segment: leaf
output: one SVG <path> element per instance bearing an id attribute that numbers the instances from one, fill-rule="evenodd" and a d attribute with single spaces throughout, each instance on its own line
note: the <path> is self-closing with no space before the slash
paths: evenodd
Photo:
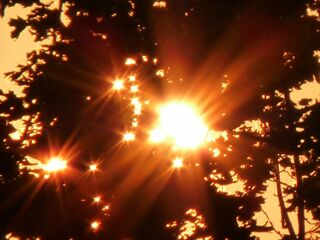
<path id="1" fill-rule="evenodd" d="M 17 39 L 20 35 L 22 31 L 26 28 L 28 24 L 27 21 L 19 17 L 16 19 L 12 19 L 9 21 L 9 25 L 14 27 L 15 29 L 11 32 L 11 36 L 13 39 Z"/>
<path id="2" fill-rule="evenodd" d="M 285 168 L 293 166 L 292 165 L 291 160 L 287 157 L 283 158 L 282 158 L 279 163 L 280 163 L 281 166 Z"/>
<path id="3" fill-rule="evenodd" d="M 299 104 L 303 106 L 308 106 L 312 100 L 313 99 L 307 98 L 303 98 L 303 99 L 299 101 Z"/>

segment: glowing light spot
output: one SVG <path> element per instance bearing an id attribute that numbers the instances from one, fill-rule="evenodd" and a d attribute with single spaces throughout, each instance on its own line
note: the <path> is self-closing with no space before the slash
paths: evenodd
<path id="1" fill-rule="evenodd" d="M 102 209 L 102 211 L 106 211 L 110 210 L 110 205 L 105 205 Z"/>
<path id="2" fill-rule="evenodd" d="M 132 127 L 138 127 L 138 122 L 137 121 L 133 121 L 132 123 Z"/>
<path id="3" fill-rule="evenodd" d="M 166 224 L 166 228 L 173 228 L 178 226 L 177 222 L 175 221 L 171 222 Z"/>
<path id="4" fill-rule="evenodd" d="M 138 86 L 136 85 L 132 86 L 131 85 L 130 91 L 136 93 L 134 92 L 138 92 Z"/>
<path id="5" fill-rule="evenodd" d="M 160 77 L 164 77 L 165 73 L 163 69 L 160 69 L 156 71 L 156 75 Z"/>
<path id="6" fill-rule="evenodd" d="M 317 60 L 319 64 L 320 62 L 320 50 L 314 50 L 313 53 L 313 58 L 314 56 Z"/>
<path id="7" fill-rule="evenodd" d="M 156 1 L 154 2 L 153 3 L 153 7 L 158 8 L 165 8 L 167 3 L 164 1 Z"/>
<path id="8" fill-rule="evenodd" d="M 124 81 L 120 79 L 118 79 L 114 81 L 113 84 L 113 89 L 116 90 L 120 90 L 124 88 Z"/>
<path id="9" fill-rule="evenodd" d="M 148 62 L 149 59 L 148 56 L 144 55 L 142 55 L 142 58 L 143 62 Z"/>
<path id="10" fill-rule="evenodd" d="M 10 136 L 12 140 L 20 140 L 22 136 L 22 133 L 18 131 L 16 131 L 14 132 L 9 134 L 9 136 Z"/>
<path id="11" fill-rule="evenodd" d="M 97 231 L 100 227 L 101 223 L 98 221 L 93 221 L 92 223 L 91 221 L 90 227 L 91 225 L 91 229 L 94 231 Z"/>
<path id="12" fill-rule="evenodd" d="M 183 166 L 183 159 L 178 157 L 176 158 L 172 161 L 172 167 L 175 168 L 182 168 Z"/>
<path id="13" fill-rule="evenodd" d="M 157 65 L 158 61 L 158 59 L 156 58 L 153 59 L 153 64 L 156 65 Z"/>
<path id="14" fill-rule="evenodd" d="M 135 140 L 135 134 L 131 132 L 128 132 L 123 135 L 123 140 L 128 142 L 131 141 Z"/>
<path id="15" fill-rule="evenodd" d="M 220 154 L 220 150 L 216 148 L 211 152 L 213 153 L 213 157 L 218 157 Z"/>
<path id="16" fill-rule="evenodd" d="M 136 104 L 135 103 L 134 110 L 134 114 L 136 115 L 140 115 L 142 111 L 142 106 L 140 102 Z"/>
<path id="17" fill-rule="evenodd" d="M 228 135 L 227 131 L 220 131 L 210 130 L 207 135 L 206 140 L 209 142 L 215 142 L 217 139 L 222 138 L 225 140 L 228 140 Z"/>
<path id="18" fill-rule="evenodd" d="M 136 81 L 136 76 L 134 75 L 130 75 L 129 77 L 129 81 L 132 82 Z"/>
<path id="19" fill-rule="evenodd" d="M 43 170 L 49 172 L 55 172 L 62 171 L 66 169 L 67 165 L 66 161 L 58 157 L 53 157 L 55 158 L 50 159 L 48 163 L 44 165 L 43 166 Z"/>
<path id="20" fill-rule="evenodd" d="M 93 199 L 94 204 L 95 203 L 97 203 L 101 202 L 101 196 L 95 196 Z"/>
<path id="21" fill-rule="evenodd" d="M 127 58 L 125 61 L 125 65 L 131 66 L 129 65 L 135 65 L 136 64 L 136 60 L 132 58 Z"/>
<path id="22" fill-rule="evenodd" d="M 14 236 L 13 233 L 9 233 L 5 235 L 5 239 L 8 240 L 19 240 L 21 239 L 17 236 Z"/>
<path id="23" fill-rule="evenodd" d="M 154 129 L 157 129 L 155 136 L 160 136 L 164 135 L 170 139 L 174 142 L 176 148 L 195 148 L 199 146 L 205 142 L 206 137 L 208 130 L 201 118 L 195 111 L 191 106 L 181 103 L 171 103 L 160 108 L 159 115 L 159 126 Z M 160 135 L 159 131 L 163 132 Z"/>
<path id="24" fill-rule="evenodd" d="M 97 165 L 98 164 L 93 164 L 89 165 L 89 170 L 93 172 L 97 171 L 98 170 Z"/>
<path id="25" fill-rule="evenodd" d="M 308 6 L 306 10 L 307 16 L 316 18 L 317 21 L 320 21 L 320 16 L 318 11 L 316 10 L 318 9 L 313 9 Z"/>
<path id="26" fill-rule="evenodd" d="M 136 105 L 140 103 L 138 98 L 132 98 L 131 100 L 131 104 Z"/>

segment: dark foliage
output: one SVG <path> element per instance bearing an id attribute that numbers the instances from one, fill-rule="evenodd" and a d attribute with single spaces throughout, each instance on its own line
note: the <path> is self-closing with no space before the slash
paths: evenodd
<path id="1" fill-rule="evenodd" d="M 310 104 L 311 100 L 306 98 L 300 101 L 301 108 L 297 108 L 289 96 L 292 89 L 319 75 L 319 64 L 312 53 L 320 47 L 318 28 L 320 24 L 305 15 L 307 1 L 243 1 L 181 0 L 167 1 L 167 8 L 154 8 L 152 2 L 146 1 L 102 0 L 59 1 L 59 7 L 54 9 L 40 1 L 1 1 L 0 6 L 1 16 L 5 15 L 5 9 L 16 4 L 33 7 L 27 18 L 12 19 L 9 24 L 14 27 L 11 38 L 18 38 L 22 31 L 29 30 L 37 41 L 45 41 L 41 49 L 28 53 L 28 62 L 20 65 L 18 71 L 8 73 L 7 77 L 25 88 L 23 98 L 18 98 L 12 93 L 0 94 L 6 98 L 0 103 L 0 112 L 7 114 L 0 118 L 0 178 L 0 233 L 14 232 L 24 237 L 41 236 L 46 239 L 175 239 L 178 232 L 171 232 L 164 227 L 171 219 L 181 219 L 187 209 L 196 208 L 205 217 L 208 227 L 189 239 L 211 235 L 217 240 L 228 239 L 256 239 L 255 232 L 275 230 L 268 224 L 261 226 L 254 219 L 254 214 L 260 211 L 264 200 L 262 196 L 270 179 L 277 182 L 281 193 L 291 195 L 285 207 L 280 204 L 284 200 L 278 192 L 282 220 L 289 233 L 281 238 L 303 240 L 305 235 L 303 214 L 306 209 L 311 211 L 315 220 L 320 220 L 319 118 L 319 104 Z M 129 68 L 142 80 L 146 92 L 155 99 L 165 99 L 168 82 L 154 75 L 158 67 L 169 69 L 167 78 L 173 82 L 172 88 L 194 95 L 206 86 L 201 104 L 210 114 L 217 129 L 228 131 L 228 139 L 219 138 L 215 143 L 221 151 L 220 157 L 211 157 L 204 148 L 197 154 L 190 154 L 190 163 L 196 159 L 201 163 L 201 167 L 191 167 L 192 177 L 187 169 L 172 174 L 161 184 L 159 180 L 171 165 L 166 159 L 167 149 L 147 148 L 142 155 L 137 151 L 142 147 L 137 143 L 122 147 L 120 151 L 115 147 L 122 139 L 117 133 L 126 127 L 125 122 L 130 113 L 121 106 L 121 101 L 107 93 L 111 86 L 110 80 L 129 72 L 123 61 L 130 56 L 139 59 L 137 65 Z M 52 148 L 74 150 L 69 159 L 73 172 L 66 176 L 57 176 L 58 182 L 43 182 L 19 169 L 17 164 L 25 160 L 25 156 L 42 156 Z M 13 130 L 9 123 L 26 115 L 31 116 L 24 124 L 31 127 L 35 122 L 42 124 L 41 133 L 34 137 L 27 129 L 20 140 L 13 140 L 8 136 Z M 111 216 L 104 216 L 99 206 L 91 206 L 91 197 L 96 193 L 103 193 L 112 204 Z M 231 184 L 235 175 L 244 182 L 245 190 L 232 195 L 219 191 L 219 186 Z M 100 159 L 103 171 L 95 178 L 81 176 L 91 159 Z M 291 232 L 286 213 L 298 210 L 299 233 Z M 103 219 L 103 230 L 93 233 L 90 229 L 90 222 L 97 216 Z M 295 180 L 294 186 L 282 186 L 281 170 L 286 170 Z M 245 120 L 257 120 L 261 122 L 262 130 L 258 132 L 245 125 Z M 146 111 L 142 123 L 146 125 L 155 117 Z M 227 76 L 230 86 L 221 93 L 220 86 Z M 64 14 L 69 17 L 70 25 L 60 21 Z M 22 148 L 23 141 L 34 139 L 34 143 Z M 148 55 L 149 62 L 140 61 L 142 55 Z M 158 58 L 158 66 L 152 63 L 154 57 Z M 141 130 L 142 140 L 148 136 Z M 212 173 L 215 178 L 204 181 Z M 68 6 L 63 14 L 63 6 Z"/>

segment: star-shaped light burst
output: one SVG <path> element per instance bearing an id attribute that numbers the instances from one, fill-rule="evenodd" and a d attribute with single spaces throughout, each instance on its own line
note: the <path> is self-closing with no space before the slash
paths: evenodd
<path id="1" fill-rule="evenodd" d="M 173 159 L 172 163 L 172 167 L 178 169 L 183 167 L 184 166 L 183 161 L 183 159 L 179 157 L 178 157 L 174 159 Z"/>
<path id="2" fill-rule="evenodd" d="M 93 163 L 89 165 L 89 171 L 91 172 L 95 172 L 99 169 L 98 168 L 97 164 Z"/>
<path id="3" fill-rule="evenodd" d="M 163 142 L 167 139 L 173 141 L 174 147 L 182 149 L 191 148 L 196 148 L 206 141 L 206 137 L 208 133 L 208 129 L 204 123 L 200 115 L 198 115 L 194 108 L 190 105 L 179 102 L 173 102 L 162 106 L 159 110 L 159 119 L 158 124 L 150 133 L 150 141 L 157 143 Z"/>
<path id="4" fill-rule="evenodd" d="M 120 79 L 116 79 L 113 83 L 113 89 L 116 90 L 120 90 L 124 88 L 124 81 Z"/>
<path id="5" fill-rule="evenodd" d="M 90 226 L 93 232 L 94 230 L 94 232 L 98 231 L 101 225 L 101 222 L 96 220 L 94 221 L 92 221 L 90 225 Z"/>
<path id="6" fill-rule="evenodd" d="M 45 163 L 42 167 L 44 171 L 49 172 L 57 172 L 65 170 L 67 168 L 67 164 L 66 160 L 63 159 L 59 157 L 54 157 L 50 159 L 46 165 Z"/>
<path id="7" fill-rule="evenodd" d="M 93 197 L 93 202 L 96 203 L 100 203 L 101 201 L 101 196 L 97 195 L 98 196 Z"/>
<path id="8" fill-rule="evenodd" d="M 126 132 L 123 136 L 123 141 L 130 142 L 130 141 L 134 141 L 135 139 L 135 134 L 132 132 Z"/>

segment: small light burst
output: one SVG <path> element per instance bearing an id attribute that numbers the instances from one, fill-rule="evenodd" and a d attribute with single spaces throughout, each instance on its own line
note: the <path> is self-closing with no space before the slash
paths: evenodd
<path id="1" fill-rule="evenodd" d="M 175 158 L 172 162 L 172 167 L 176 169 L 182 168 L 183 166 L 183 159 L 179 157 Z"/>
<path id="2" fill-rule="evenodd" d="M 166 8 L 167 3 L 164 1 L 154 1 L 153 3 L 153 7 L 156 8 Z"/>
<path id="3" fill-rule="evenodd" d="M 140 115 L 142 111 L 142 107 L 141 103 L 136 103 L 138 104 L 135 104 L 133 113 L 136 115 Z"/>
<path id="4" fill-rule="evenodd" d="M 92 222 L 91 222 L 90 226 L 93 231 L 97 231 L 100 227 L 101 226 L 101 222 L 96 220 Z"/>
<path id="5" fill-rule="evenodd" d="M 136 105 L 140 103 L 138 98 L 136 97 L 135 97 L 131 99 L 131 103 L 132 105 Z"/>
<path id="6" fill-rule="evenodd" d="M 98 170 L 97 164 L 93 163 L 94 164 L 90 164 L 89 167 L 89 171 L 94 172 Z"/>
<path id="7" fill-rule="evenodd" d="M 132 87 L 131 85 L 130 91 L 134 93 L 138 92 L 138 86 L 137 85 L 133 85 Z"/>
<path id="8" fill-rule="evenodd" d="M 123 140 L 127 142 L 129 142 L 135 140 L 135 134 L 131 132 L 126 132 L 123 136 Z"/>
<path id="9" fill-rule="evenodd" d="M 124 81 L 120 79 L 116 79 L 113 83 L 113 89 L 116 90 L 120 90 L 124 88 Z"/>
<path id="10" fill-rule="evenodd" d="M 14 140 L 20 140 L 22 136 L 22 133 L 17 130 L 17 131 L 14 132 L 9 134 L 10 137 Z"/>
<path id="11" fill-rule="evenodd" d="M 132 82 L 136 81 L 136 76 L 134 75 L 130 75 L 129 77 L 129 81 Z"/>
<path id="12" fill-rule="evenodd" d="M 131 99 L 131 103 L 133 106 L 134 107 L 133 112 L 134 115 L 140 115 L 142 111 L 142 105 L 139 99 L 140 98 L 135 97 Z"/>
<path id="13" fill-rule="evenodd" d="M 110 209 L 110 205 L 105 205 L 102 209 L 102 211 L 109 211 Z"/>
<path id="14" fill-rule="evenodd" d="M 65 170 L 67 167 L 67 162 L 61 158 L 59 157 L 54 157 L 49 160 L 47 164 L 43 165 L 43 170 L 49 172 L 56 172 Z"/>
<path id="15" fill-rule="evenodd" d="M 133 120 L 132 123 L 132 127 L 138 127 L 139 124 L 138 123 L 136 120 Z"/>
<path id="16" fill-rule="evenodd" d="M 220 150 L 218 148 L 214 148 L 216 149 L 213 149 L 212 154 L 213 152 L 213 157 L 218 157 L 220 154 Z"/>
<path id="17" fill-rule="evenodd" d="M 135 65 L 136 64 L 136 60 L 132 58 L 127 58 L 125 61 L 125 65 L 131 66 L 129 65 Z"/>
<path id="18" fill-rule="evenodd" d="M 157 74 L 155 75 L 163 78 L 165 75 L 165 73 L 163 69 L 158 69 L 160 70 L 157 70 L 155 74 Z"/>
<path id="19" fill-rule="evenodd" d="M 149 59 L 148 56 L 144 55 L 142 55 L 142 58 L 143 62 L 148 62 Z"/>
<path id="20" fill-rule="evenodd" d="M 93 198 L 93 202 L 96 203 L 100 203 L 101 201 L 101 196 L 96 196 Z"/>

